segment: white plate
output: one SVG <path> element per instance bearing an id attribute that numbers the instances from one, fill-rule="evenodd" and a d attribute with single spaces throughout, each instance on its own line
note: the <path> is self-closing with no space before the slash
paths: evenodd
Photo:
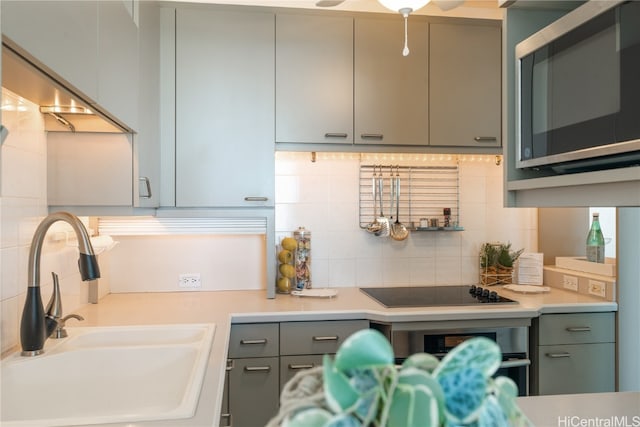
<path id="1" fill-rule="evenodd" d="M 508 284 L 510 285 L 504 285 L 504 288 L 511 290 L 515 292 L 526 293 L 541 293 L 550 292 L 551 288 L 546 286 L 526 285 Z"/>
<path id="2" fill-rule="evenodd" d="M 298 296 L 310 297 L 325 298 L 330 298 L 337 295 L 337 291 L 333 289 L 328 289 L 313 289 L 295 290 L 291 291 L 291 295 Z"/>

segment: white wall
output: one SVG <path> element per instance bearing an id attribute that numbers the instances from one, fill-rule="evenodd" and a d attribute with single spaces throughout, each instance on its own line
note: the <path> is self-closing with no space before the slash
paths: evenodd
<path id="1" fill-rule="evenodd" d="M 9 129 L 9 135 L 1 149 L 0 180 L 0 281 L 1 351 L 5 352 L 18 345 L 19 325 L 27 287 L 28 257 L 32 235 L 41 219 L 47 214 L 46 185 L 46 137 L 43 120 L 37 106 L 2 88 L 2 124 Z M 51 271 L 59 274 L 64 313 L 70 313 L 79 306 L 87 303 L 88 287 L 81 282 L 77 267 L 77 248 L 66 246 L 65 241 L 45 243 L 41 264 L 41 276 L 42 296 L 45 305 L 51 294 Z M 55 231 L 64 228 L 53 226 L 47 238 L 55 235 Z"/>
<path id="2" fill-rule="evenodd" d="M 278 241 L 302 225 L 312 232 L 312 282 L 314 287 L 468 284 L 478 281 L 478 252 L 482 243 L 498 241 L 511 242 L 514 249 L 524 248 L 535 253 L 537 249 L 537 209 L 503 208 L 502 193 L 502 166 L 496 166 L 494 156 L 460 156 L 460 223 L 466 230 L 461 232 L 415 232 L 405 241 L 399 242 L 374 236 L 359 228 L 358 199 L 359 164 L 401 164 L 406 165 L 455 164 L 455 157 L 423 155 L 318 153 L 316 162 L 312 162 L 310 153 L 277 152 L 276 157 L 276 235 Z"/>

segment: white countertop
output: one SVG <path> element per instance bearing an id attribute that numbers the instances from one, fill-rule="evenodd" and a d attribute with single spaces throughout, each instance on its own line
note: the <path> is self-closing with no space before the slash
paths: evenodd
<path id="1" fill-rule="evenodd" d="M 640 426 L 640 392 L 619 392 L 617 393 L 600 393 L 523 397 L 517 398 L 516 403 L 536 427 L 570 427 L 593 426 L 602 427 L 609 426 L 632 427 Z"/>
<path id="2" fill-rule="evenodd" d="M 559 289 L 543 294 L 522 294 L 502 289 L 500 293 L 519 302 L 519 304 L 501 306 L 402 308 L 385 308 L 356 288 L 337 288 L 338 294 L 332 298 L 314 298 L 277 295 L 275 299 L 266 299 L 266 291 L 236 291 L 109 294 L 96 304 L 86 306 L 76 312 L 86 318 L 81 326 L 97 326 L 186 323 L 216 323 L 216 331 L 197 411 L 194 418 L 162 422 L 123 424 L 129 427 L 140 426 L 217 426 L 224 382 L 227 348 L 231 323 L 238 323 L 317 320 L 365 319 L 391 322 L 414 321 L 433 321 L 537 317 L 540 313 L 612 311 L 617 310 L 617 304 Z"/>

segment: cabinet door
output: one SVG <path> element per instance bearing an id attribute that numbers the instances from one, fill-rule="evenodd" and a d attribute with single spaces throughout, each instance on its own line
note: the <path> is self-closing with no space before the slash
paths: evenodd
<path id="1" fill-rule="evenodd" d="M 176 126 L 175 165 L 176 207 L 226 207 L 273 206 L 274 186 L 274 15 L 266 12 L 237 12 L 196 8 L 176 10 Z"/>
<path id="2" fill-rule="evenodd" d="M 136 131 L 138 127 L 138 28 L 129 10 L 123 2 L 113 1 L 99 1 L 98 6 L 98 23 L 97 27 L 98 41 L 98 96 L 97 103 L 113 116 L 123 122 Z"/>
<path id="3" fill-rule="evenodd" d="M 299 372 L 312 368 L 322 366 L 323 362 L 323 355 L 316 355 L 283 356 L 280 357 L 280 390 L 281 392 L 287 382 Z"/>
<path id="4" fill-rule="evenodd" d="M 431 23 L 429 33 L 429 82 L 430 109 L 429 113 L 430 145 L 445 146 L 501 147 L 501 30 L 498 24 L 486 25 L 465 23 Z"/>
<path id="5" fill-rule="evenodd" d="M 233 365 L 229 371 L 229 406 L 231 417 L 231 425 L 244 427 L 263 426 L 277 413 L 279 402 L 279 358 L 275 357 L 265 358 L 232 359 Z"/>
<path id="6" fill-rule="evenodd" d="M 402 56 L 404 29 L 403 19 L 365 18 L 358 17 L 355 21 L 354 61 L 355 65 L 355 134 L 354 139 L 355 143 L 397 145 L 428 145 L 428 27 L 426 22 L 410 22 L 408 29 L 408 36 L 410 55 Z"/>
<path id="7" fill-rule="evenodd" d="M 159 207 L 160 159 L 160 95 L 160 9 L 156 2 L 142 1 L 139 5 L 139 44 L 138 67 L 139 77 L 138 132 L 134 137 L 134 148 L 137 155 L 137 172 L 134 176 L 137 191 L 136 206 L 143 207 Z"/>
<path id="8" fill-rule="evenodd" d="M 276 16 L 276 142 L 293 143 L 353 143 L 353 18 L 340 16 L 283 14 Z"/>
<path id="9" fill-rule="evenodd" d="M 47 198 L 49 206 L 111 206 L 128 207 L 132 206 L 132 165 L 133 161 L 131 135 L 126 134 L 49 132 L 47 136 Z"/>
<path id="10" fill-rule="evenodd" d="M 593 344 L 543 346 L 538 347 L 539 379 L 539 387 L 538 391 L 539 395 L 562 394 L 606 392 L 615 392 L 615 349 L 613 343 L 597 343 Z"/>
<path id="11" fill-rule="evenodd" d="M 98 43 L 96 29 L 98 21 L 97 14 L 97 1 L 40 1 L 2 0 L 2 34 L 7 37 L 43 65 L 64 81 L 77 89 L 88 99 L 97 101 L 98 91 L 97 79 L 98 70 L 97 47 Z"/>

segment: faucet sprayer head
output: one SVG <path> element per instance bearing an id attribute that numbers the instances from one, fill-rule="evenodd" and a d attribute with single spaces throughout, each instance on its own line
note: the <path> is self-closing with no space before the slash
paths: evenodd
<path id="1" fill-rule="evenodd" d="M 87 254 L 80 252 L 78 262 L 81 277 L 83 281 L 88 281 L 100 278 L 100 272 L 99 267 L 96 256 L 93 254 Z"/>

